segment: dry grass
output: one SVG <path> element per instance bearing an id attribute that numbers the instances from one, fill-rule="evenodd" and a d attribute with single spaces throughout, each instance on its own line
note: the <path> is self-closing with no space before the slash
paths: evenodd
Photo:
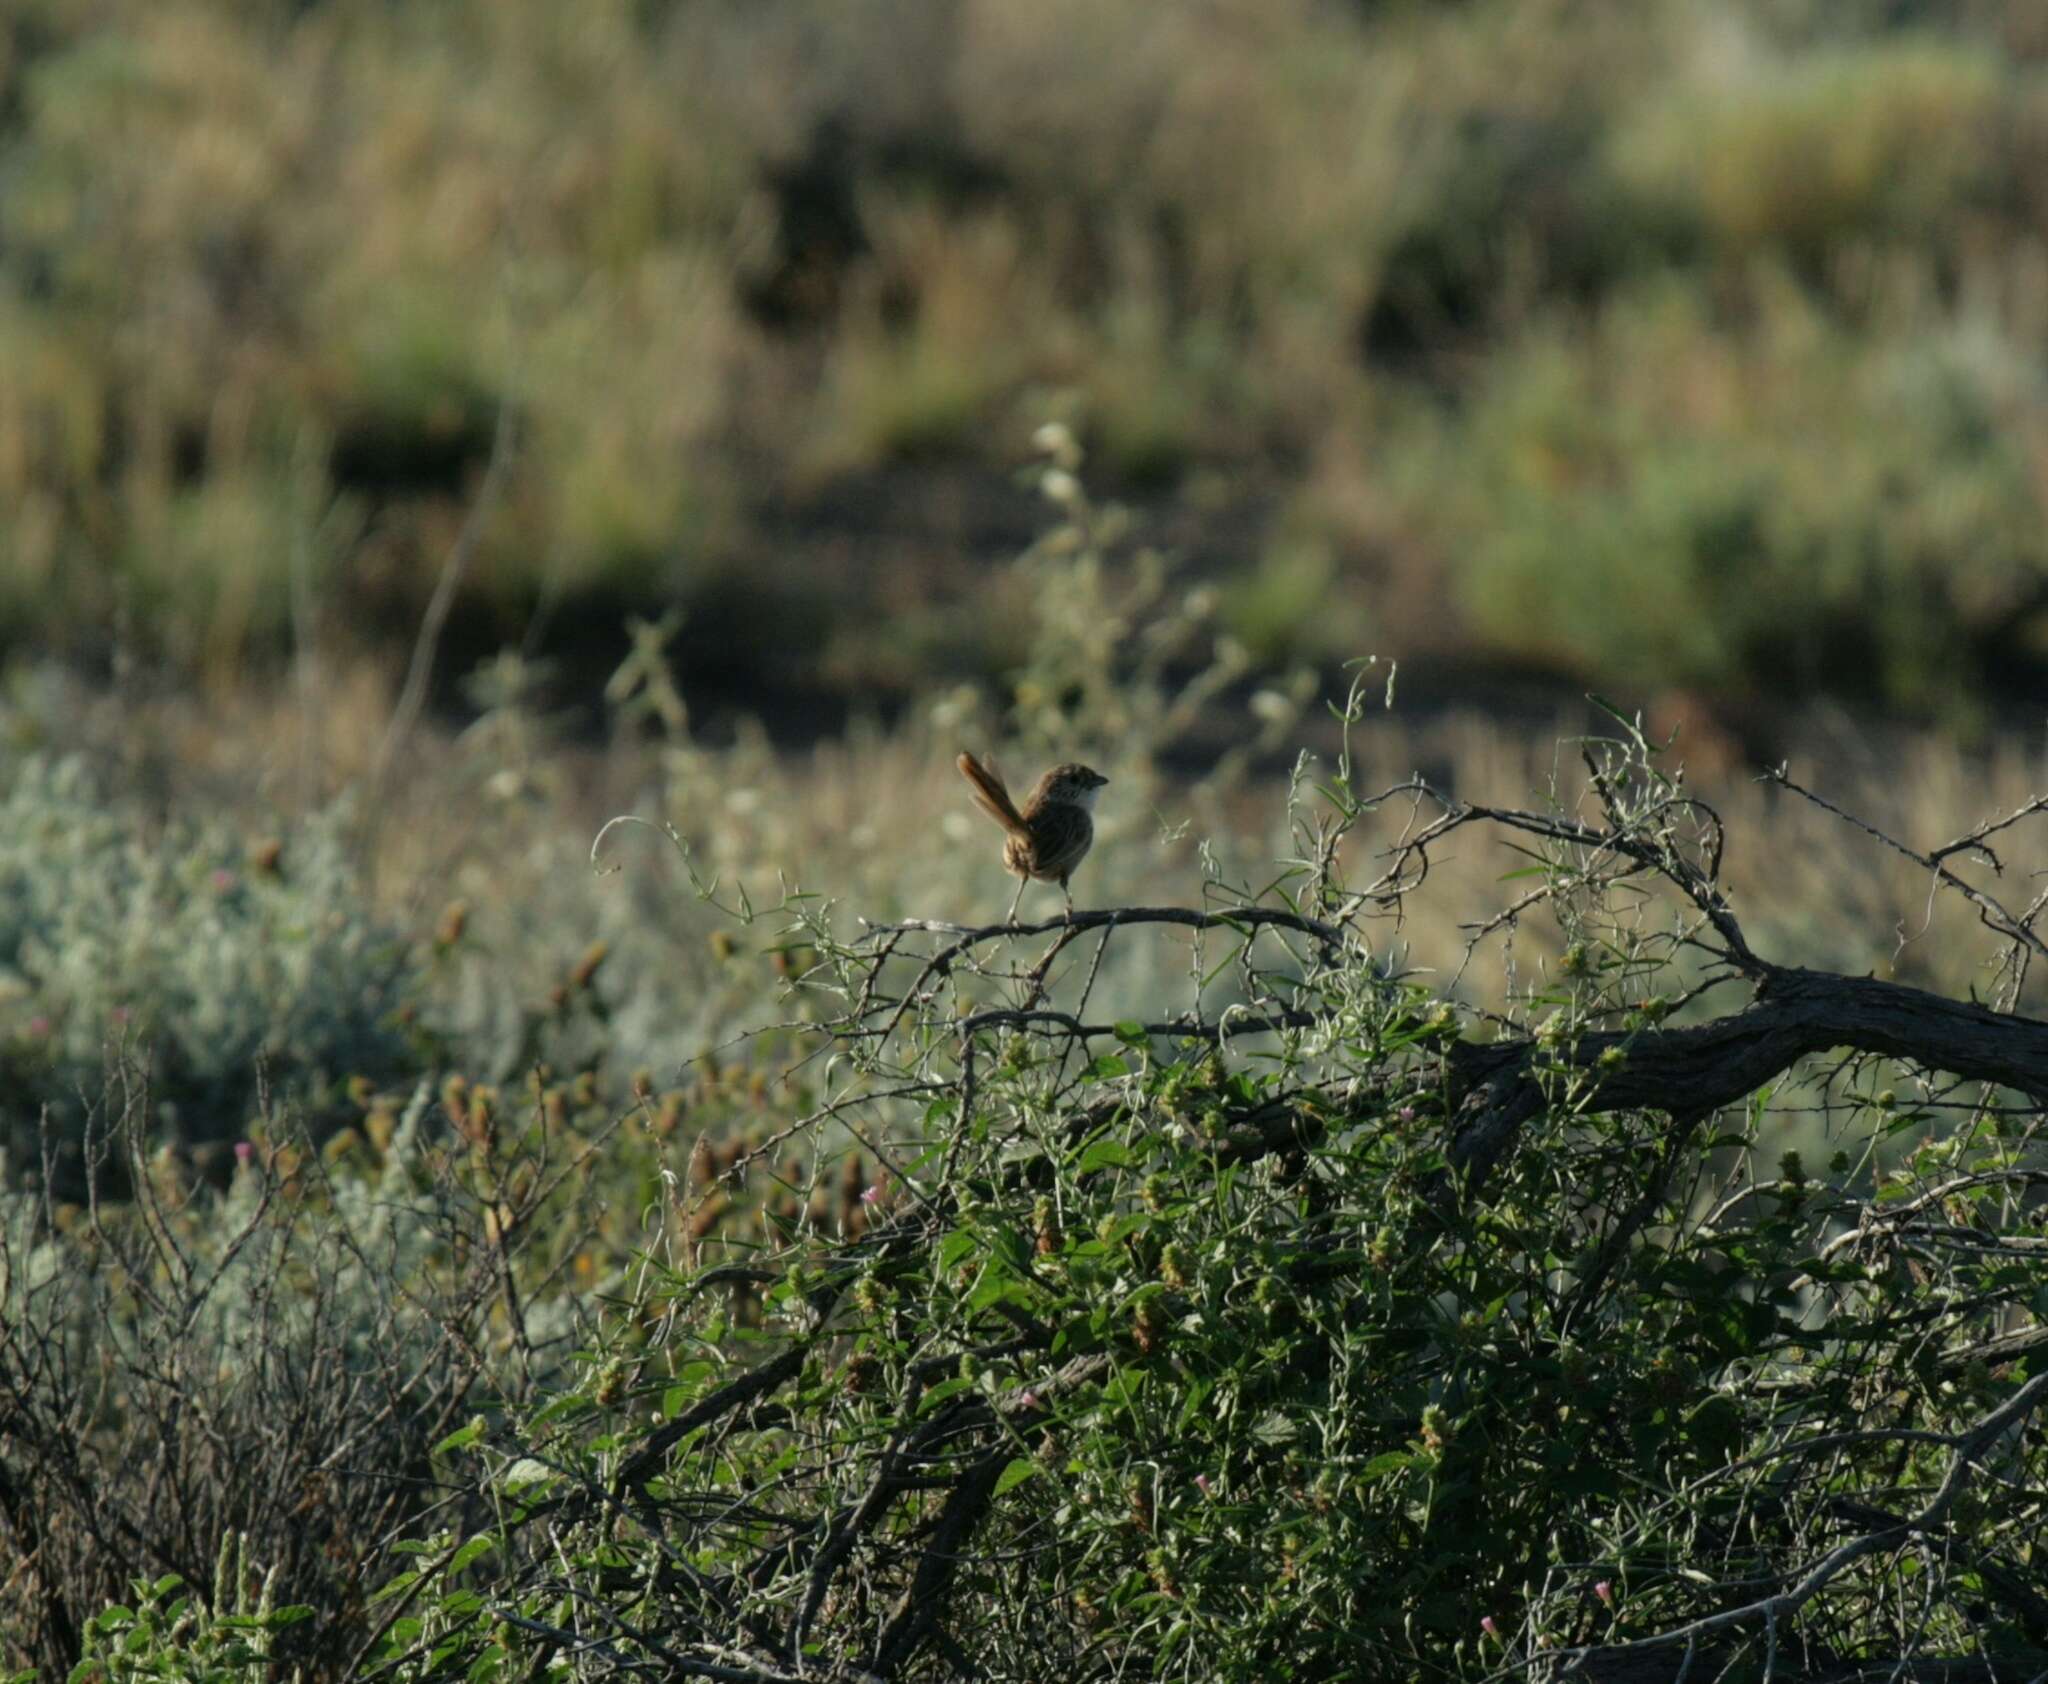
<path id="1" fill-rule="evenodd" d="M 404 756 L 367 832 L 381 907 L 423 934 L 448 900 L 468 900 L 480 942 L 502 958 L 501 986 L 536 999 L 592 938 L 613 943 L 607 974 L 625 1005 L 623 1062 L 676 1066 L 740 1024 L 772 983 L 763 970 L 771 926 L 750 932 L 736 961 L 719 957 L 709 939 L 726 922 L 695 899 L 674 852 L 653 830 L 626 827 L 607 838 L 604 875 L 592 872 L 590 844 L 607 819 L 626 812 L 675 826 L 699 872 L 770 907 L 787 888 L 829 897 L 840 921 L 993 916 L 1009 898 L 995 834 L 972 808 L 950 763 L 956 747 L 1002 741 L 999 718 L 978 690 L 928 697 L 891 730 L 862 726 L 803 750 L 779 750 L 757 729 L 722 747 L 619 736 L 608 742 L 567 739 L 515 705 L 460 733 L 428 729 Z M 1886 976 L 1955 994 L 1991 991 L 1989 939 L 1959 899 L 1933 896 L 1928 872 L 1823 811 L 1755 780 L 1731 740 L 1705 737 L 1671 751 L 1703 769 L 1690 781 L 1728 823 L 1727 880 L 1756 945 L 1774 959 Z M 256 837 L 364 776 L 387 693 L 367 669 L 350 668 L 295 696 L 251 690 L 115 702 L 51 685 L 8 716 L 14 742 L 33 742 L 57 709 L 126 788 L 178 808 L 232 814 Z M 1284 748 L 1217 777 L 1193 778 L 1152 756 L 1098 744 L 1085 751 L 1113 780 L 1100 811 L 1099 845 L 1075 883 L 1082 905 L 1192 903 L 1205 893 L 1204 848 L 1223 882 L 1265 883 L 1290 852 Z M 2009 735 L 1968 756 L 1936 734 L 1869 735 L 1842 718 L 1814 716 L 1786 759 L 1793 778 L 1923 852 L 2048 789 L 2043 745 Z M 1583 720 L 1511 728 L 1470 711 L 1408 719 L 1398 706 L 1354 734 L 1355 784 L 1389 786 L 1418 771 L 1463 799 L 1510 806 L 1586 799 L 1572 734 Z M 1468 931 L 1514 898 L 1520 857 L 1500 841 L 1473 839 L 1444 855 L 1388 943 L 1437 976 L 1463 971 L 1462 992 L 1489 1006 L 1538 984 L 1561 944 L 1543 917 L 1491 937 L 1467 963 Z M 2024 904 L 2040 838 L 2022 826 L 2001 849 L 2005 893 Z M 1179 987 L 1184 958 L 1164 935 L 1152 965 L 1121 980 L 1134 997 Z M 1408 808 L 1390 801 L 1350 865 L 1356 875 L 1401 831 Z M 1298 725 L 1327 777 L 1337 745 L 1310 711 Z M 1012 746 L 1005 769 L 1028 778 L 1044 750 Z M 1027 895 L 1026 913 L 1055 910 L 1053 890 Z M 1991 884 L 1988 868 L 1959 861 L 1966 876 Z"/>

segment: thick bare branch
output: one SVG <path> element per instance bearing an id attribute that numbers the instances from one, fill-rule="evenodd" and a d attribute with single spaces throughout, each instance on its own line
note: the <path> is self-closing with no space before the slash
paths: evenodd
<path id="1" fill-rule="evenodd" d="M 1879 979 L 1773 968 L 1750 1009 L 1699 1026 L 1590 1033 L 1554 1047 L 1526 1038 L 1487 1044 L 1461 1043 L 1451 1050 L 1452 1089 L 1461 1111 L 1451 1156 L 1473 1185 L 1481 1183 L 1511 1145 L 1516 1130 L 1545 1103 L 1545 1094 L 1570 1092 L 1584 1108 L 1698 1112 L 1737 1102 L 1808 1056 L 1839 1047 L 1904 1059 L 1934 1070 L 2019 1090 L 2038 1103 L 2048 1102 L 2048 1024 Z"/>

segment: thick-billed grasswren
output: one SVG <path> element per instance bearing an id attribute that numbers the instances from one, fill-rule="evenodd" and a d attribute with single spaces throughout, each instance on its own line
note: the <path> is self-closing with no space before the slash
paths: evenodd
<path id="1" fill-rule="evenodd" d="M 1072 912 L 1069 878 L 1092 846 L 1094 831 L 1091 810 L 1098 791 L 1109 780 L 1085 765 L 1071 762 L 1055 766 L 1043 774 L 1021 805 L 1014 803 L 1000 774 L 970 753 L 962 752 L 956 762 L 976 801 L 1006 832 L 1003 856 L 1004 867 L 1021 879 L 1006 922 L 1013 921 L 1025 887 L 1033 879 L 1058 882 Z"/>

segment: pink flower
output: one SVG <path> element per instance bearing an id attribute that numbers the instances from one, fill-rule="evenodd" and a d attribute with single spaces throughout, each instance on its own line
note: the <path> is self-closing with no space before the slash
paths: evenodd
<path id="1" fill-rule="evenodd" d="M 860 1196 L 862 1204 L 871 1206 L 877 1203 L 884 1194 L 884 1183 L 878 1181 L 864 1189 Z"/>
<path id="2" fill-rule="evenodd" d="M 1480 1625 L 1486 1636 L 1496 1641 L 1500 1640 L 1499 1628 L 1493 1616 L 1489 1615 L 1482 1618 Z"/>
<path id="3" fill-rule="evenodd" d="M 1211 1483 L 1206 1474 L 1196 1474 L 1194 1482 L 1205 1498 L 1213 1495 Z"/>
<path id="4" fill-rule="evenodd" d="M 210 882 L 217 893 L 226 893 L 234 886 L 235 880 L 234 874 L 224 868 L 217 868 L 212 872 Z"/>
<path id="5" fill-rule="evenodd" d="M 1019 1395 L 1018 1402 L 1020 1408 L 1027 1411 L 1035 1411 L 1040 1405 L 1040 1399 L 1035 1390 L 1027 1389 Z"/>
<path id="6" fill-rule="evenodd" d="M 250 1162 L 254 1151 L 253 1143 L 245 1140 L 235 1142 L 234 1152 L 238 1165 L 245 1165 Z"/>
<path id="7" fill-rule="evenodd" d="M 1613 1587 L 1611 1581 L 1603 1580 L 1596 1583 L 1593 1588 L 1595 1594 L 1602 1603 L 1611 1606 L 1613 1602 Z"/>
<path id="8" fill-rule="evenodd" d="M 1396 1114 L 1399 1121 L 1403 1123 L 1411 1123 L 1415 1120 L 1417 1113 L 1415 1108 L 1411 1105 L 1404 1105 L 1398 1109 Z"/>
<path id="9" fill-rule="evenodd" d="M 37 1015 L 29 1020 L 27 1027 L 27 1034 L 32 1039 L 38 1040 L 47 1038 L 51 1034 L 53 1025 L 51 1019 L 45 1015 Z"/>

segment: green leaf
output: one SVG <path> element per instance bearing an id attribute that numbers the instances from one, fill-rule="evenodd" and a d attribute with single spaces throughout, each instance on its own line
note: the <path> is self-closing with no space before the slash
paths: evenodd
<path id="1" fill-rule="evenodd" d="M 994 1231 L 990 1241 L 990 1257 L 1015 1276 L 1028 1276 L 1031 1265 L 1031 1248 L 1019 1231 L 1009 1228 L 1002 1228 Z"/>
<path id="2" fill-rule="evenodd" d="M 1040 1470 L 1034 1458 L 1018 1457 L 1008 1462 L 999 1476 L 993 1490 L 993 1495 L 999 1497 L 1035 1475 Z"/>
<path id="3" fill-rule="evenodd" d="M 484 1423 L 478 1419 L 449 1435 L 435 1445 L 432 1453 L 438 1455 L 466 1447 L 476 1442 L 483 1435 Z"/>
<path id="4" fill-rule="evenodd" d="M 459 1572 L 483 1555 L 497 1548 L 496 1540 L 488 1535 L 479 1535 L 466 1540 L 451 1559 L 446 1570 L 450 1574 Z"/>
<path id="5" fill-rule="evenodd" d="M 1252 1430 L 1252 1436 L 1268 1446 L 1277 1446 L 1293 1442 L 1299 1435 L 1298 1423 L 1282 1412 L 1275 1410 L 1262 1417 Z"/>
<path id="6" fill-rule="evenodd" d="M 1082 1152 L 1076 1166 L 1075 1174 L 1085 1176 L 1107 1168 L 1132 1168 L 1139 1161 L 1134 1153 L 1121 1141 L 1105 1136 L 1092 1141 Z"/>
<path id="7" fill-rule="evenodd" d="M 960 1376 L 955 1376 L 929 1387 L 922 1395 L 919 1401 L 919 1413 L 927 1413 L 941 1403 L 972 1386 L 972 1381 Z"/>
<path id="8" fill-rule="evenodd" d="M 1371 1482 L 1406 1469 L 1414 1464 L 1416 1458 L 1412 1453 L 1399 1451 L 1388 1451 L 1372 1458 L 1359 1471 L 1356 1477 L 1361 1482 Z"/>
<path id="9" fill-rule="evenodd" d="M 1092 1061 L 1086 1072 L 1087 1079 L 1100 1081 L 1130 1075 L 1129 1065 L 1121 1055 L 1106 1054 Z"/>
<path id="10" fill-rule="evenodd" d="M 1029 1294 L 1014 1277 L 1001 1270 L 992 1269 L 965 1302 L 965 1307 L 970 1315 L 979 1314 L 999 1302 L 1028 1303 Z"/>
<path id="11" fill-rule="evenodd" d="M 1587 700 L 1618 723 L 1633 737 L 1636 731 L 1636 725 L 1634 717 L 1623 712 L 1619 706 L 1596 692 L 1587 692 Z"/>
<path id="12" fill-rule="evenodd" d="M 1105 1402 L 1134 1411 L 1138 1393 L 1146 1384 L 1147 1375 L 1144 1369 L 1119 1369 L 1103 1382 L 1102 1392 Z"/>
<path id="13" fill-rule="evenodd" d="M 508 1493 L 530 1489 L 547 1484 L 557 1477 L 555 1471 L 542 1462 L 532 1457 L 522 1457 L 507 1468 L 500 1477 L 500 1487 Z"/>

